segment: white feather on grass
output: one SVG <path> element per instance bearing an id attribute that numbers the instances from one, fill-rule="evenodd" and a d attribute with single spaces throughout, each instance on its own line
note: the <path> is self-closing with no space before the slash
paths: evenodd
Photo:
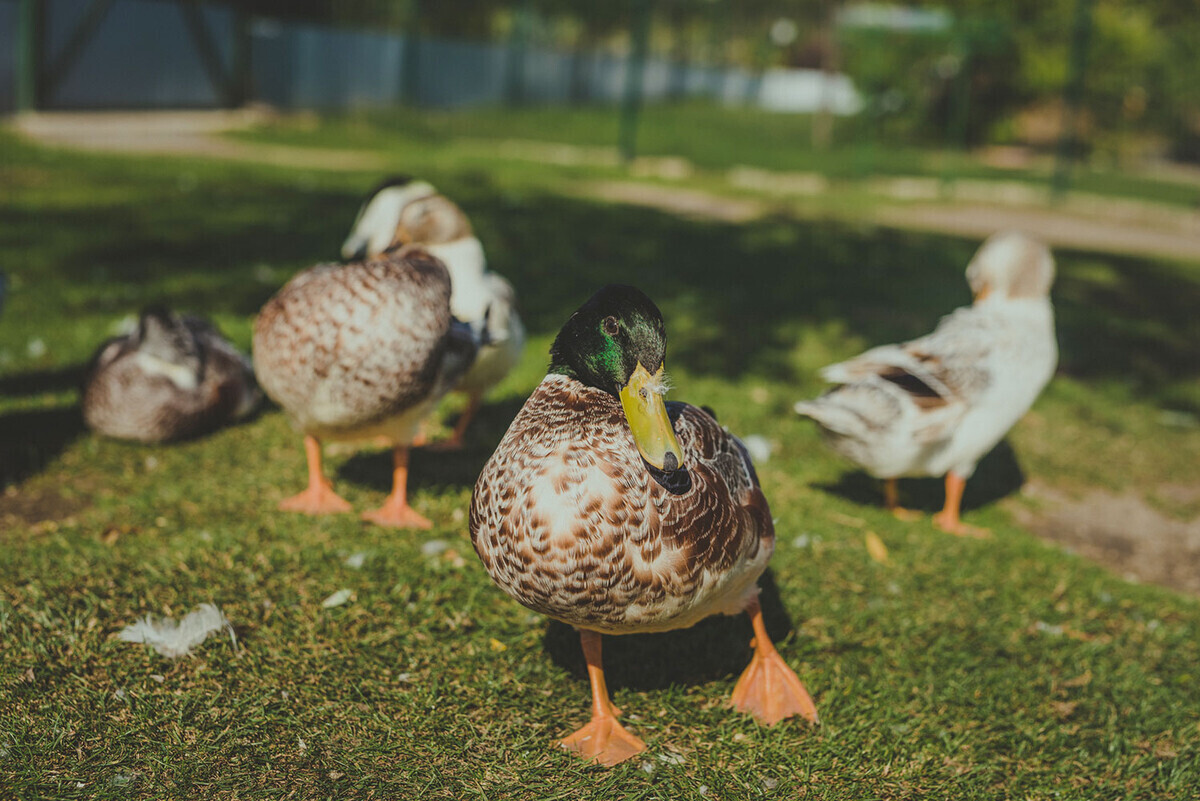
<path id="1" fill-rule="evenodd" d="M 172 660 L 188 655 L 211 634 L 223 630 L 227 631 L 236 650 L 237 644 L 236 636 L 230 623 L 218 607 L 212 604 L 203 604 L 178 622 L 166 617 L 156 621 L 148 615 L 123 629 L 118 635 L 120 640 L 150 645 L 160 654 Z"/>

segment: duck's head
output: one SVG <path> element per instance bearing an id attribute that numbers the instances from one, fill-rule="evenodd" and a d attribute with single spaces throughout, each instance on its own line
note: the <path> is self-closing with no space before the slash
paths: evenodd
<path id="1" fill-rule="evenodd" d="M 1018 232 L 998 232 L 988 238 L 975 254 L 966 270 L 966 277 L 977 303 L 991 296 L 1012 299 L 1046 297 L 1054 280 L 1054 261 L 1048 248 L 1041 242 Z"/>
<path id="2" fill-rule="evenodd" d="M 147 307 L 141 314 L 133 338 L 138 352 L 153 357 L 161 362 L 177 365 L 197 374 L 203 370 L 203 355 L 194 335 L 182 318 L 170 310 L 160 306 Z"/>
<path id="3" fill-rule="evenodd" d="M 558 334 L 551 348 L 550 372 L 567 376 L 619 398 L 638 450 L 647 463 L 668 473 L 683 467 L 683 454 L 667 414 L 663 397 L 667 389 L 664 371 L 666 337 L 665 326 L 659 309 L 644 293 L 630 286 L 610 285 L 601 289 L 573 314 Z"/>
<path id="4" fill-rule="evenodd" d="M 473 235 L 469 221 L 458 206 L 442 195 L 429 183 L 404 177 L 396 177 L 385 181 L 370 194 L 361 208 L 350 233 L 342 247 L 343 259 L 353 259 L 375 256 L 392 248 L 408 244 L 433 245 L 449 242 Z"/>

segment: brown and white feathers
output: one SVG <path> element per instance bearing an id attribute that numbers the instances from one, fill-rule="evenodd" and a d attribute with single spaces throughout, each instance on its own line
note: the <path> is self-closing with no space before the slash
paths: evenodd
<path id="1" fill-rule="evenodd" d="M 84 420 L 91 429 L 109 437 L 147 442 L 163 442 L 199 435 L 249 415 L 262 399 L 249 363 L 211 324 L 194 316 L 181 316 L 160 307 L 143 311 L 134 332 L 108 340 L 98 348 L 85 373 L 81 404 Z"/>
<path id="2" fill-rule="evenodd" d="M 757 592 L 756 583 L 773 551 L 774 535 L 770 511 L 746 451 L 709 413 L 684 403 L 667 403 L 668 413 L 684 454 L 686 469 L 667 474 L 652 471 L 639 454 L 619 401 L 608 393 L 562 375 L 548 374 L 517 416 L 476 483 L 470 514 L 471 539 L 490 576 L 509 594 L 533 610 L 575 626 L 612 634 L 657 631 L 686 627 L 713 613 L 739 614 Z"/>
<path id="3" fill-rule="evenodd" d="M 382 436 L 397 445 L 410 444 L 421 419 L 469 366 L 476 350 L 468 330 L 453 321 L 450 310 L 450 278 L 442 262 L 420 248 L 402 248 L 362 262 L 317 265 L 292 278 L 261 310 L 254 327 L 254 362 L 263 389 L 288 412 L 299 428 L 318 438 L 359 439 Z"/>
<path id="4" fill-rule="evenodd" d="M 390 248 L 411 244 L 421 246 L 444 262 L 451 276 L 451 309 L 456 319 L 469 326 L 476 338 L 478 355 L 456 389 L 481 396 L 502 380 L 520 360 L 525 340 L 525 331 L 518 312 L 516 294 L 509 282 L 495 272 L 488 270 L 484 250 L 464 212 L 427 182 L 398 177 L 384 181 L 372 191 L 364 202 L 342 247 L 342 256 L 347 259 L 376 256 Z"/>
<path id="5" fill-rule="evenodd" d="M 1017 233 L 1002 233 L 989 238 L 971 261 L 966 274 L 977 301 L 943 318 L 932 334 L 904 343 L 877 347 L 847 361 L 823 368 L 821 376 L 837 386 L 817 399 L 797 403 L 794 410 L 816 420 L 829 446 L 877 477 L 939 476 L 951 471 L 967 479 L 979 461 L 1028 410 L 1054 372 L 1057 360 L 1053 313 L 1048 294 L 1054 275 L 1053 261 L 1045 245 Z"/>

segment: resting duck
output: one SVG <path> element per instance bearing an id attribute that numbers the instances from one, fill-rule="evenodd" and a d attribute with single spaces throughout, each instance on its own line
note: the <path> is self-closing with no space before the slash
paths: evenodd
<path id="1" fill-rule="evenodd" d="M 263 306 L 255 323 L 253 344 L 256 369 L 265 392 L 288 412 L 297 427 L 304 432 L 309 475 L 308 489 L 280 503 L 280 509 L 315 514 L 349 511 L 351 506 L 334 492 L 321 467 L 321 440 L 371 440 L 394 448 L 393 488 L 382 508 L 362 515 L 366 519 L 385 526 L 429 528 L 432 524 L 407 504 L 407 452 L 421 422 L 469 365 L 476 349 L 469 331 L 453 321 L 450 309 L 450 277 L 442 261 L 420 248 L 404 247 L 364 261 L 317 265 L 297 275 Z"/>
<path id="2" fill-rule="evenodd" d="M 1046 246 L 1019 233 L 999 233 L 988 239 L 967 266 L 966 277 L 976 301 L 944 318 L 933 333 L 910 342 L 873 348 L 853 359 L 824 368 L 821 377 L 839 385 L 817 399 L 797 403 L 794 410 L 817 421 L 824 439 L 834 450 L 885 481 L 885 506 L 905 520 L 915 515 L 899 506 L 896 478 L 916 476 L 945 476 L 945 504 L 933 520 L 940 529 L 958 535 L 984 536 L 988 532 L 960 521 L 961 493 L 977 464 L 1027 411 L 1055 372 L 1057 357 L 1053 312 L 1049 296 L 1055 265 Z"/>
<path id="3" fill-rule="evenodd" d="M 342 248 L 343 258 L 352 259 L 377 255 L 391 247 L 406 244 L 418 244 L 441 259 L 449 269 L 452 283 L 451 310 L 456 318 L 470 327 L 475 334 L 479 351 L 470 369 L 463 375 L 455 389 L 466 394 L 469 401 L 450 438 L 436 446 L 442 449 L 462 448 L 464 433 L 479 410 L 484 395 L 501 381 L 520 360 L 526 334 L 516 308 L 516 297 L 513 288 L 502 276 L 487 270 L 483 248 L 462 210 L 428 183 L 399 176 L 385 181 L 367 197 Z"/>
<path id="4" fill-rule="evenodd" d="M 92 430 L 109 437 L 147 442 L 164 442 L 199 435 L 251 414 L 262 398 L 249 363 L 210 323 L 194 316 L 181 316 L 161 307 L 144 310 L 134 332 L 105 341 L 98 349 L 85 372 L 82 400 L 83 419 Z"/>
<path id="5" fill-rule="evenodd" d="M 710 615 L 749 613 L 755 634 L 753 659 L 733 691 L 733 706 L 771 724 L 799 713 L 815 723 L 816 711 L 808 692 L 775 650 L 763 625 L 756 584 L 772 553 L 775 540 L 770 510 L 745 449 L 709 412 L 684 403 L 664 403 L 665 326 L 659 310 L 649 298 L 630 286 L 607 286 L 598 292 L 568 319 L 552 346 L 549 372 L 517 416 L 475 484 L 470 515 L 472 544 L 495 583 L 524 606 L 578 628 L 592 686 L 592 721 L 560 743 L 569 750 L 611 766 L 645 749 L 643 742 L 620 725 L 606 688 L 601 658 L 601 635 L 655 632 L 688 627 Z"/>

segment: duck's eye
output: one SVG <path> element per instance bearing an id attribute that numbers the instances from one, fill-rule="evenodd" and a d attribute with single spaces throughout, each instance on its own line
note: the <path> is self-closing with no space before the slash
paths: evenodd
<path id="1" fill-rule="evenodd" d="M 619 332 L 619 325 L 615 317 L 611 316 L 607 316 L 602 322 L 603 331 L 610 336 L 616 336 Z"/>

